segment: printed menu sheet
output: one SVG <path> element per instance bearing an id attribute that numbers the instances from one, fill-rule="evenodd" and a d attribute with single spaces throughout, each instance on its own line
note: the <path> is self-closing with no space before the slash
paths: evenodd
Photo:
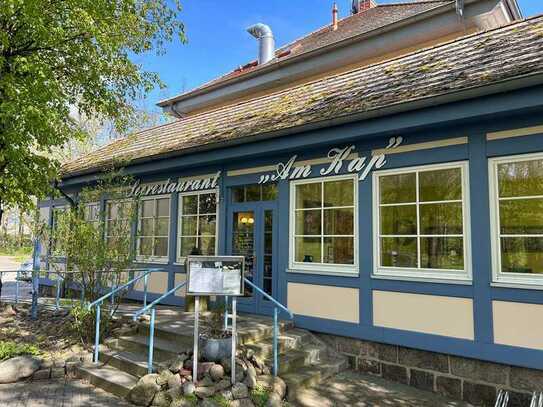
<path id="1" fill-rule="evenodd" d="M 189 285 L 188 289 L 189 293 L 199 294 L 222 295 L 241 295 L 242 288 L 241 264 L 238 262 L 212 261 L 191 261 L 189 267 L 190 267 L 189 276 Z"/>

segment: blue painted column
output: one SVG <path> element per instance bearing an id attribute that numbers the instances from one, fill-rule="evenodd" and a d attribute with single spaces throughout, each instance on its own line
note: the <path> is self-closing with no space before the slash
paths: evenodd
<path id="1" fill-rule="evenodd" d="M 472 250 L 472 263 L 474 298 L 474 314 L 475 340 L 480 347 L 493 342 L 492 306 L 491 301 L 491 259 L 490 226 L 488 167 L 486 148 L 486 134 L 476 134 L 469 137 L 469 167 L 471 234 Z"/>

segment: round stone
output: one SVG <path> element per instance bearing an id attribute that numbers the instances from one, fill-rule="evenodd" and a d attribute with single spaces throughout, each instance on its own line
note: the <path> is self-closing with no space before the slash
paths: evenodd
<path id="1" fill-rule="evenodd" d="M 219 365 L 220 364 L 215 364 L 210 368 L 209 373 L 209 374 L 214 381 L 219 381 L 224 377 L 225 373 L 223 366 Z"/>

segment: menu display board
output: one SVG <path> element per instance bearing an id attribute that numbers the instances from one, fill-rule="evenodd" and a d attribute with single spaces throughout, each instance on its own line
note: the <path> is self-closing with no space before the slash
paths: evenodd
<path id="1" fill-rule="evenodd" d="M 187 277 L 188 281 L 187 290 L 187 295 L 197 296 L 198 295 L 215 295 L 242 296 L 244 291 L 244 285 L 243 281 L 244 273 L 244 256 L 188 256 L 186 262 Z"/>

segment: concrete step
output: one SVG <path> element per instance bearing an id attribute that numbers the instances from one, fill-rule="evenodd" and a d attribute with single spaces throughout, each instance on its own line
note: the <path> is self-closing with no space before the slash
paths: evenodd
<path id="1" fill-rule="evenodd" d="M 113 367 L 139 378 L 147 374 L 148 372 L 147 356 L 141 353 L 137 353 L 125 351 L 112 350 L 104 346 L 100 346 L 99 361 L 105 365 Z M 158 366 L 155 362 L 153 368 L 156 370 Z"/>
<path id="2" fill-rule="evenodd" d="M 138 378 L 111 366 L 99 364 L 85 364 L 77 368 L 80 376 L 90 382 L 91 384 L 117 396 L 125 398 L 130 390 L 137 382 Z"/>
<path id="3" fill-rule="evenodd" d="M 148 354 L 148 346 L 149 336 L 135 335 L 131 336 L 122 336 L 118 338 L 109 339 L 104 342 L 111 350 L 121 351 L 139 354 L 146 358 Z M 155 362 L 162 362 L 176 357 L 180 353 L 191 347 L 192 345 L 183 342 L 182 338 L 180 338 L 176 341 L 165 340 L 165 339 L 154 337 L 154 343 L 153 358 Z"/>
<path id="4" fill-rule="evenodd" d="M 176 342 L 180 340 L 192 346 L 194 330 L 192 322 L 169 320 L 161 321 L 155 324 L 155 338 L 159 338 Z M 249 325 L 240 323 L 238 330 L 238 344 L 257 342 L 273 335 L 273 324 L 264 320 L 260 321 L 262 322 Z M 149 325 L 148 321 L 141 321 L 138 326 L 137 333 L 143 336 L 149 336 Z M 292 321 L 279 321 L 278 326 L 280 332 L 284 332 L 294 326 Z"/>
<path id="5" fill-rule="evenodd" d="M 288 400 L 292 402 L 296 401 L 297 392 L 301 389 L 314 386 L 348 368 L 348 364 L 346 358 L 335 358 L 327 357 L 314 364 L 297 369 L 286 373 L 281 376 L 287 385 L 288 391 Z"/>

